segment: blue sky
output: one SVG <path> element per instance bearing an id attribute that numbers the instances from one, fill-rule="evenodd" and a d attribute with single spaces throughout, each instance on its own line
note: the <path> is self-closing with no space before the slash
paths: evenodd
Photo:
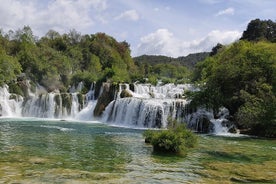
<path id="1" fill-rule="evenodd" d="M 257 18 L 265 20 L 270 19 L 276 21 L 276 0 L 8 0 L 0 0 L 0 27 L 6 32 L 11 29 L 16 30 L 28 24 L 31 27 L 35 35 L 42 36 L 46 34 L 48 30 L 52 29 L 62 33 L 68 33 L 70 29 L 74 29 L 83 34 L 93 34 L 97 32 L 104 32 L 112 36 L 119 41 L 126 40 L 131 46 L 132 56 L 136 56 L 144 54 L 165 55 L 175 57 L 184 56 L 190 53 L 209 51 L 217 43 L 228 44 L 237 40 L 245 29 L 250 20 Z"/>

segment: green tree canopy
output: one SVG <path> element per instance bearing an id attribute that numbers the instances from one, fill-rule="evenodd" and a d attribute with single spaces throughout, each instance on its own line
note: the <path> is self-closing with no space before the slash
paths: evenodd
<path id="1" fill-rule="evenodd" d="M 198 97 L 196 99 L 198 104 L 207 104 L 213 108 L 216 109 L 221 106 L 225 106 L 229 109 L 231 114 L 235 117 L 241 127 L 250 128 L 255 131 L 258 127 L 263 126 L 265 130 L 268 124 L 272 124 L 275 129 L 275 107 L 276 101 L 275 97 L 276 67 L 276 44 L 267 42 L 254 42 L 240 41 L 225 48 L 215 56 L 207 58 L 204 62 L 199 64 L 197 72 L 201 73 L 199 80 L 205 84 L 202 91 L 198 93 Z M 275 132 L 273 134 L 275 137 Z"/>

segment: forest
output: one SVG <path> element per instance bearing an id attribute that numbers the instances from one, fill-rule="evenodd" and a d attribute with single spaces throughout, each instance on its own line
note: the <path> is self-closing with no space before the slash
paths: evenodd
<path id="1" fill-rule="evenodd" d="M 30 80 L 32 85 L 41 85 L 49 91 L 57 90 L 61 92 L 67 92 L 71 86 L 76 85 L 81 81 L 85 82 L 82 93 L 87 93 L 92 82 L 110 82 L 114 83 L 127 82 L 149 82 L 156 85 L 159 79 L 166 83 L 179 83 L 192 82 L 199 86 L 200 91 L 185 95 L 192 100 L 191 105 L 204 107 L 216 110 L 223 106 L 229 109 L 232 121 L 236 122 L 238 128 L 247 133 L 260 136 L 276 137 L 276 35 L 276 23 L 270 20 L 255 19 L 249 23 L 241 38 L 234 43 L 229 45 L 217 44 L 210 53 L 203 53 L 195 54 L 189 57 L 171 58 L 163 56 L 152 56 L 132 58 L 129 44 L 125 41 L 119 42 L 114 38 L 104 33 L 97 33 L 89 35 L 83 35 L 74 29 L 65 34 L 61 34 L 53 30 L 49 30 L 43 37 L 39 38 L 33 34 L 32 28 L 25 26 L 21 29 L 6 32 L 0 31 L 0 85 L 9 84 L 10 92 L 23 95 L 22 85 L 26 79 Z"/>

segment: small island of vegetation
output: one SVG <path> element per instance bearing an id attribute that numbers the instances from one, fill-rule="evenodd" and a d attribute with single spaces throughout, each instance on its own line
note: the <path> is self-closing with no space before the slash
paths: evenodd
<path id="1" fill-rule="evenodd" d="M 150 144 L 153 145 L 153 151 L 157 153 L 171 153 L 181 155 L 183 155 L 187 153 L 188 149 L 195 147 L 197 142 L 197 137 L 192 131 L 187 129 L 184 123 L 179 123 L 175 120 L 169 119 L 168 129 L 164 130 L 146 130 L 143 135 L 145 138 L 145 142 Z"/>

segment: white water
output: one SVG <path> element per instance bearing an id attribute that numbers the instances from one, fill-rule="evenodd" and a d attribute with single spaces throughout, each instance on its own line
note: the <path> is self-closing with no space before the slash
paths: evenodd
<path id="1" fill-rule="evenodd" d="M 188 127 L 196 131 L 203 132 L 209 131 L 223 133 L 228 131 L 228 127 L 222 126 L 222 122 L 225 121 L 225 115 L 219 119 L 215 119 L 212 111 L 204 109 L 199 109 L 194 112 L 190 113 L 188 107 L 189 101 L 185 100 L 183 97 L 186 91 L 192 91 L 199 90 L 188 84 L 176 85 L 172 84 L 168 84 L 161 86 L 153 86 L 149 84 L 134 84 L 134 91 L 131 91 L 129 84 L 121 84 L 116 99 L 109 104 L 104 112 L 102 121 L 112 124 L 120 126 L 147 128 L 167 128 L 168 118 L 176 119 L 180 122 L 186 122 Z M 120 98 L 120 94 L 124 90 L 125 90 L 134 97 Z M 211 122 L 214 126 L 207 124 L 208 122 Z"/>
<path id="2" fill-rule="evenodd" d="M 167 98 L 169 99 L 178 98 L 182 97 L 185 91 L 192 91 L 196 90 L 191 84 L 187 84 L 175 85 L 171 83 L 170 84 L 166 84 L 161 86 L 154 86 L 150 84 L 142 84 L 134 85 L 134 96 L 140 98 L 152 98 L 163 99 Z"/>
<path id="3" fill-rule="evenodd" d="M 22 97 L 18 95 L 14 96 L 16 98 L 12 99 L 11 100 L 11 95 L 8 90 L 8 86 L 6 85 L 2 86 L 4 87 L 0 87 L 0 108 L 1 116 L 5 116 L 9 117 L 14 116 L 19 116 L 21 113 L 21 107 L 23 100 L 23 98 Z"/>
<path id="4" fill-rule="evenodd" d="M 113 124 L 128 126 L 134 127 L 138 127 L 161 128 L 161 127 L 165 128 L 167 125 L 167 120 L 168 116 L 177 117 L 178 113 L 181 113 L 176 110 L 177 104 L 181 106 L 185 106 L 188 102 L 184 100 L 161 99 L 155 100 L 157 99 L 143 99 L 133 97 L 135 98 L 124 98 L 115 100 L 108 105 L 104 113 L 103 121 L 107 122 L 111 122 Z"/>
<path id="5" fill-rule="evenodd" d="M 180 122 L 186 122 L 188 127 L 199 132 L 204 131 L 212 131 L 219 134 L 227 134 L 228 128 L 222 124 L 230 113 L 226 110 L 222 108 L 220 118 L 215 119 L 212 111 L 208 111 L 205 109 L 200 109 L 190 112 L 186 105 L 190 103 L 182 97 L 186 91 L 198 90 L 189 84 L 176 85 L 172 84 L 168 84 L 161 86 L 153 86 L 149 84 L 134 84 L 132 92 L 128 84 L 121 84 L 115 98 L 106 108 L 102 116 L 102 121 L 113 125 L 140 128 L 166 128 L 169 117 L 177 120 Z M 29 117 L 69 119 L 84 121 L 94 121 L 93 113 L 97 102 L 94 98 L 94 87 L 93 85 L 85 97 L 81 97 L 79 92 L 84 84 L 80 83 L 77 88 L 71 87 L 71 93 L 65 93 L 55 92 L 47 93 L 44 88 L 38 85 L 36 93 L 29 92 L 28 98 L 23 103 L 23 98 L 17 95 L 15 99 L 11 99 L 12 94 L 9 93 L 7 84 L 0 88 L 0 108 L 1 116 L 6 117 Z M 120 98 L 120 93 L 125 90 L 134 97 Z M 204 118 L 209 120 L 214 126 L 206 125 Z M 80 98 L 84 100 L 80 102 Z"/>
<path id="6" fill-rule="evenodd" d="M 47 93 L 45 89 L 41 86 L 37 86 L 35 94 L 29 90 L 27 97 L 24 102 L 23 97 L 18 95 L 10 94 L 8 90 L 8 86 L 4 85 L 3 87 L 0 87 L 0 110 L 1 116 L 6 117 L 32 117 L 45 118 L 56 119 L 54 118 L 62 119 L 66 119 L 89 120 L 89 121 L 93 120 L 93 110 L 95 106 L 96 100 L 94 100 L 94 90 L 92 87 L 83 99 L 83 103 L 79 102 L 78 98 L 79 92 L 70 93 L 66 93 L 62 94 L 57 91 L 55 92 Z M 80 90 L 80 86 L 79 84 L 77 90 Z M 11 99 L 12 95 L 15 99 Z"/>

